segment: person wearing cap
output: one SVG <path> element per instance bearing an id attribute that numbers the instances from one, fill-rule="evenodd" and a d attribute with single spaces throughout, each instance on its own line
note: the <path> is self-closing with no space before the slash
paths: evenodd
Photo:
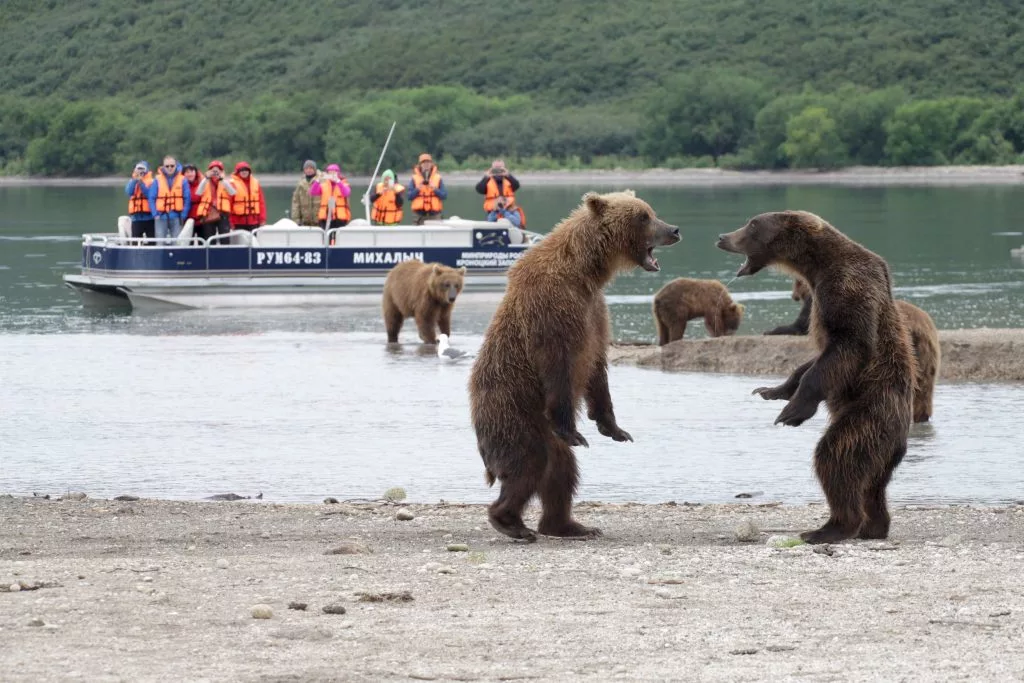
<path id="1" fill-rule="evenodd" d="M 292 195 L 290 217 L 297 224 L 303 226 L 317 226 L 318 204 L 310 193 L 311 186 L 318 174 L 316 162 L 312 160 L 306 160 L 303 166 L 303 176 L 298 182 Z"/>
<path id="2" fill-rule="evenodd" d="M 198 190 L 200 200 L 197 212 L 198 218 L 196 222 L 195 233 L 204 239 L 208 239 L 216 234 L 228 234 L 231 229 L 230 218 L 232 207 L 232 198 L 236 192 L 229 179 L 224 178 L 224 163 L 219 160 L 212 160 L 209 165 L 205 176 L 199 185 Z M 213 244 L 225 244 L 225 241 L 218 241 Z"/>
<path id="3" fill-rule="evenodd" d="M 492 162 L 491 167 L 481 180 L 476 184 L 476 191 L 480 194 L 485 195 L 483 206 L 484 211 L 488 214 L 495 210 L 498 197 L 506 197 L 505 206 L 515 206 L 515 194 L 520 186 L 519 181 L 509 173 L 503 160 L 497 159 Z"/>
<path id="4" fill-rule="evenodd" d="M 125 193 L 128 198 L 128 212 L 131 222 L 132 238 L 151 238 L 155 237 L 154 219 L 150 207 L 148 196 L 153 182 L 153 178 L 147 161 L 143 160 L 136 163 L 130 178 L 125 187 Z"/>
<path id="5" fill-rule="evenodd" d="M 330 216 L 330 228 L 342 227 L 348 224 L 351 219 L 351 213 L 348 201 L 351 191 L 347 178 L 342 174 L 339 164 L 331 164 L 326 167 L 326 172 L 324 176 L 312 182 L 309 192 L 310 196 L 319 200 L 318 214 L 318 225 L 322 228 L 326 228 Z M 333 196 L 334 203 L 334 211 L 329 217 L 330 203 Z"/>
<path id="6" fill-rule="evenodd" d="M 236 164 L 234 173 L 229 180 L 236 191 L 232 198 L 231 217 L 230 219 L 232 230 L 244 229 L 250 231 L 265 224 L 266 216 L 266 207 L 265 196 L 259 182 L 252 174 L 251 166 L 247 162 L 241 161 Z"/>
<path id="7" fill-rule="evenodd" d="M 401 222 L 403 215 L 402 209 L 404 202 L 405 187 L 400 184 L 396 183 L 395 174 L 391 169 L 387 169 L 383 173 L 380 181 L 371 189 L 370 198 L 372 205 L 371 219 L 374 224 L 381 225 L 395 225 Z"/>
<path id="8" fill-rule="evenodd" d="M 149 199 L 153 216 L 155 220 L 156 238 L 177 238 L 189 214 L 191 203 L 191 193 L 187 191 L 184 177 L 181 172 L 181 166 L 173 156 L 166 156 L 160 169 L 155 175 L 155 181 L 151 187 Z"/>
<path id="9" fill-rule="evenodd" d="M 442 177 L 430 154 L 424 153 L 419 156 L 418 164 L 413 170 L 408 196 L 412 211 L 417 215 L 416 224 L 421 225 L 429 218 L 442 218 L 443 202 L 447 197 L 447 190 L 444 185 Z"/>

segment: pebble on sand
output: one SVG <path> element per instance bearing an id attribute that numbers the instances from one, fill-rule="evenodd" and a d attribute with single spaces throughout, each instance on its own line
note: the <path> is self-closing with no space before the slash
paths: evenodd
<path id="1" fill-rule="evenodd" d="M 759 526 L 750 520 L 745 520 L 739 524 L 734 531 L 735 539 L 741 542 L 752 542 L 758 539 L 760 532 Z"/>
<path id="2" fill-rule="evenodd" d="M 229 566 L 229 562 L 225 559 L 221 558 L 216 560 L 215 564 L 218 569 L 227 569 Z"/>
<path id="3" fill-rule="evenodd" d="M 45 625 L 45 623 L 42 619 L 38 618 L 34 618 L 28 622 L 28 626 L 37 627 L 41 627 Z"/>
<path id="4" fill-rule="evenodd" d="M 403 508 L 399 510 L 396 514 L 396 519 L 400 521 L 410 521 L 416 518 L 408 509 Z"/>
<path id="5" fill-rule="evenodd" d="M 467 552 L 469 549 L 468 545 L 463 543 L 452 543 L 447 545 L 447 550 L 451 552 Z"/>
<path id="6" fill-rule="evenodd" d="M 270 606 L 263 604 L 258 604 L 252 607 L 251 614 L 254 619 L 271 619 L 273 616 L 273 612 Z"/>
<path id="7" fill-rule="evenodd" d="M 345 614 L 347 610 L 345 606 L 339 603 L 332 603 L 322 607 L 322 611 L 327 614 L 331 614 L 340 615 Z"/>
<path id="8" fill-rule="evenodd" d="M 14 583 L 9 586 L 9 592 L 17 592 L 21 591 L 21 585 L 18 583 Z"/>

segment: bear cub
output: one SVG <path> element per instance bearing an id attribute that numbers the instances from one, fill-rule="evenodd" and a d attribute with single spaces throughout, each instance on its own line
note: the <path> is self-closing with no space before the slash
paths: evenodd
<path id="1" fill-rule="evenodd" d="M 414 317 L 421 341 L 428 344 L 437 344 L 437 330 L 444 334 L 451 335 L 451 317 L 456 300 L 463 287 L 466 270 L 464 266 L 456 269 L 437 263 L 423 263 L 415 258 L 395 265 L 386 278 L 383 291 L 382 310 L 389 343 L 396 343 L 405 318 Z"/>
<path id="2" fill-rule="evenodd" d="M 716 280 L 678 278 L 664 285 L 655 295 L 653 303 L 653 313 L 658 336 L 658 344 L 663 345 L 683 338 L 688 321 L 703 317 L 707 333 L 712 337 L 734 334 L 740 325 L 745 306 L 733 302 L 725 286 Z"/>

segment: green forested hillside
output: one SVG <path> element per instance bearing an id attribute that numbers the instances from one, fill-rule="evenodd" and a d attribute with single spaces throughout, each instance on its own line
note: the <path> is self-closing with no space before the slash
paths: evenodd
<path id="1" fill-rule="evenodd" d="M 245 155 L 268 170 L 291 169 L 299 158 L 335 155 L 354 170 L 364 168 L 391 121 L 398 118 L 402 159 L 426 146 L 455 164 L 477 163 L 478 158 L 501 152 L 532 165 L 647 163 L 773 166 L 1013 160 L 1022 151 L 1008 118 L 1024 61 L 1024 20 L 1018 3 L 1007 0 L 660 0 L 637 2 L 530 0 L 514 3 L 455 0 L 378 0 L 374 2 L 306 2 L 298 0 L 236 0 L 228 4 L 177 0 L 3 0 L 0 11 L 0 168 L 9 173 L 108 173 L 135 156 L 172 148 L 189 157 Z M 927 111 L 902 112 L 907 135 L 943 136 L 945 146 L 926 152 L 890 139 L 897 110 L 922 100 Z M 1001 107 L 981 129 L 971 130 L 983 114 Z M 865 101 L 862 113 L 850 100 Z"/>

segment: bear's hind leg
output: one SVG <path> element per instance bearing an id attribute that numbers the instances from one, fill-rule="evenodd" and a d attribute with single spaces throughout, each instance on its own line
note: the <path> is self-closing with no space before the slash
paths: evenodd
<path id="1" fill-rule="evenodd" d="M 547 465 L 539 487 L 539 494 L 542 504 L 542 514 L 538 527 L 538 532 L 545 535 L 569 538 L 594 538 L 602 535 L 600 529 L 593 527 L 586 527 L 572 518 L 572 500 L 575 494 L 579 477 L 578 469 L 575 457 L 570 447 L 562 441 L 552 438 Z"/>
<path id="2" fill-rule="evenodd" d="M 816 474 L 823 489 L 830 509 L 830 519 L 817 530 L 801 533 L 800 537 L 809 544 L 837 542 L 857 536 L 865 518 L 864 503 L 864 493 L 869 482 L 873 459 L 871 454 L 865 452 L 865 439 L 863 434 L 870 425 L 859 424 L 845 415 L 829 426 L 816 448 L 814 459 Z"/>
<path id="3" fill-rule="evenodd" d="M 510 537 L 531 542 L 536 541 L 536 532 L 525 525 L 522 514 L 529 501 L 536 493 L 545 468 L 543 441 L 537 438 L 529 438 L 525 437 L 513 445 L 495 448 L 481 447 L 481 453 L 489 474 L 502 482 L 499 497 L 489 507 L 489 521 L 494 529 Z"/>
<path id="4" fill-rule="evenodd" d="M 865 506 L 866 518 L 856 537 L 862 539 L 884 539 L 888 537 L 891 518 L 887 509 L 886 489 L 894 470 L 901 461 L 906 452 L 906 442 L 900 445 L 895 454 L 880 475 L 869 487 L 865 493 Z"/>
<path id="5" fill-rule="evenodd" d="M 383 316 L 389 343 L 397 343 L 399 334 L 405 318 L 389 296 L 385 296 L 383 302 Z"/>
<path id="6" fill-rule="evenodd" d="M 489 508 L 489 522 L 494 529 L 510 537 L 531 542 L 536 541 L 536 532 L 526 526 L 522 517 L 523 510 L 536 491 L 537 485 L 536 481 L 521 477 L 502 480 L 499 497 Z"/>

